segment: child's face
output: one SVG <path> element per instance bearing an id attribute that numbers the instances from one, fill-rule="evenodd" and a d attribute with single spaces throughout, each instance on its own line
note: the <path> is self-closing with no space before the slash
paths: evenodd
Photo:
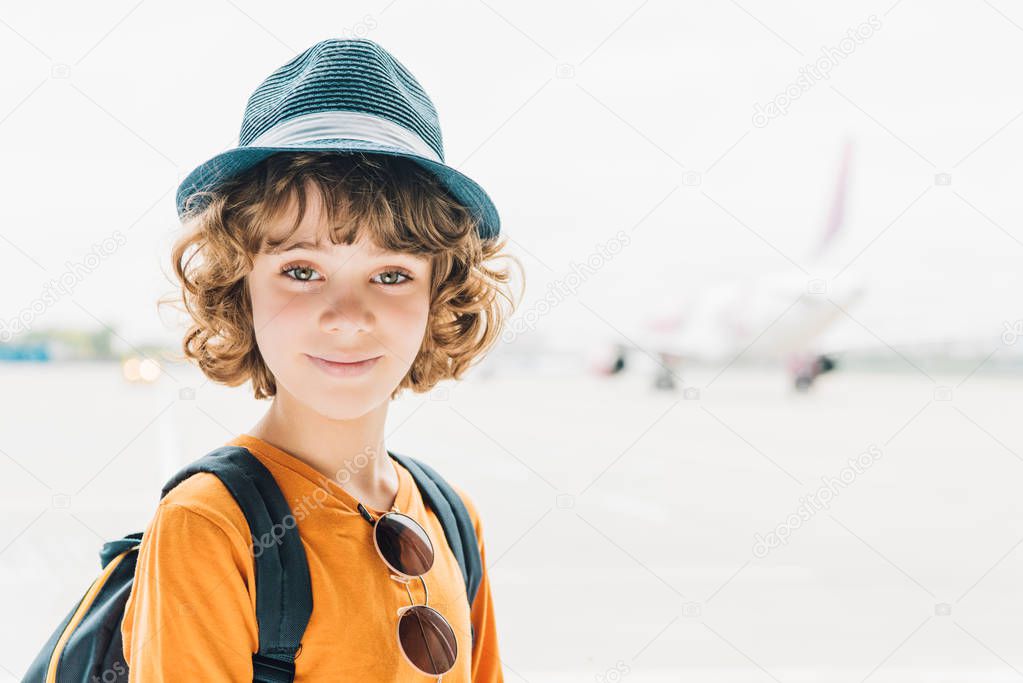
<path id="1" fill-rule="evenodd" d="M 256 341 L 263 359 L 275 377 L 279 398 L 285 393 L 327 418 L 340 420 L 358 418 L 386 401 L 412 365 L 424 338 L 429 312 L 431 264 L 427 257 L 382 250 L 363 236 L 352 245 L 325 243 L 318 248 L 311 246 L 285 251 L 291 244 L 316 241 L 321 212 L 317 202 L 311 202 L 298 232 L 275 253 L 254 254 L 254 265 L 248 279 Z M 312 357 L 350 361 L 379 357 L 366 368 L 354 373 L 352 368 L 333 369 L 315 361 Z M 285 234 L 294 221 L 294 213 L 283 217 L 278 230 L 271 231 L 274 236 Z"/>

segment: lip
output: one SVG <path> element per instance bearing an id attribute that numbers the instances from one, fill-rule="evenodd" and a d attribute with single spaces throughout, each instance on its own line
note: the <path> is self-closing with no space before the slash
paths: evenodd
<path id="1" fill-rule="evenodd" d="M 332 376 L 339 377 L 352 377 L 362 375 L 370 371 L 381 357 L 379 356 L 356 362 L 346 363 L 329 361 L 322 358 L 305 354 L 314 364 L 326 373 Z"/>

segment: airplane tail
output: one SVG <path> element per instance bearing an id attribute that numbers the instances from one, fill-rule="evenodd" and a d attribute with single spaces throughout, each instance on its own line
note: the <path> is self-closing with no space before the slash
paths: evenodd
<path id="1" fill-rule="evenodd" d="M 824 226 L 824 230 L 813 254 L 813 259 L 821 256 L 832 242 L 844 223 L 846 197 L 849 180 L 849 175 L 853 146 L 851 138 L 847 138 L 844 145 L 834 193 L 827 219 Z"/>

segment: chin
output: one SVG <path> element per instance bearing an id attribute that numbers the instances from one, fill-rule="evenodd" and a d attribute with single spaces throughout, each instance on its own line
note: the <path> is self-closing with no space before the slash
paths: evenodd
<path id="1" fill-rule="evenodd" d="M 299 400 L 307 405 L 310 410 L 319 414 L 328 419 L 339 421 L 346 421 L 358 419 L 379 407 L 381 400 L 375 394 L 371 395 L 365 392 L 348 392 L 339 396 L 337 391 L 328 393 L 318 392 L 298 396 Z"/>
<path id="2" fill-rule="evenodd" d="M 315 410 L 326 418 L 335 421 L 349 421 L 358 419 L 370 412 L 379 407 L 379 402 L 371 403 L 367 402 L 358 404 L 350 403 L 338 405 L 339 404 L 330 404 L 316 407 Z"/>
<path id="3" fill-rule="evenodd" d="M 298 392 L 291 392 L 294 397 L 312 411 L 332 420 L 345 421 L 357 419 L 378 408 L 381 404 L 389 400 L 390 390 L 376 385 L 360 385 L 325 387 L 317 386 L 313 391 L 307 382 Z"/>

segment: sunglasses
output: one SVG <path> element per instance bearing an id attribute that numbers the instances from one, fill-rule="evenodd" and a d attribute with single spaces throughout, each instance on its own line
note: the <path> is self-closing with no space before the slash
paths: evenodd
<path id="1" fill-rule="evenodd" d="M 434 565 L 434 546 L 425 530 L 411 517 L 393 510 L 378 517 L 375 521 L 365 507 L 359 504 L 359 511 L 366 520 L 373 524 L 373 533 L 376 550 L 392 573 L 390 577 L 404 585 L 411 604 L 398 609 L 397 637 L 402 652 L 408 662 L 422 673 L 439 677 L 453 668 L 457 656 L 457 643 L 453 629 L 444 616 L 428 605 L 428 592 L 423 576 Z M 424 604 L 417 605 L 408 584 L 416 577 L 421 581 L 424 594 Z"/>

